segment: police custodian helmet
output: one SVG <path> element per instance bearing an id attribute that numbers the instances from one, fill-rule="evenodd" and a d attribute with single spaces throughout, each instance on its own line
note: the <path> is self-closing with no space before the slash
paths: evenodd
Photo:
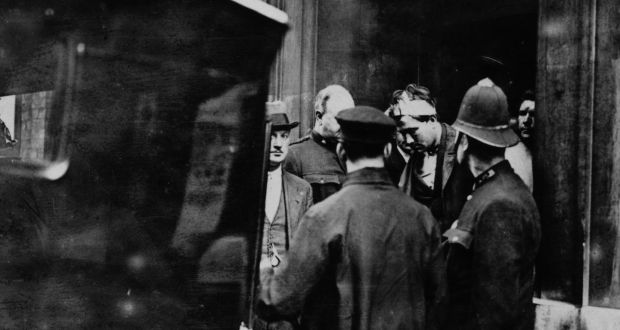
<path id="1" fill-rule="evenodd" d="M 468 90 L 462 100 L 456 121 L 452 125 L 456 130 L 465 134 L 483 143 L 494 147 L 503 148 L 512 146 L 520 142 L 518 137 L 509 126 L 509 118 L 507 99 L 502 90 L 488 78 L 482 80 Z"/>

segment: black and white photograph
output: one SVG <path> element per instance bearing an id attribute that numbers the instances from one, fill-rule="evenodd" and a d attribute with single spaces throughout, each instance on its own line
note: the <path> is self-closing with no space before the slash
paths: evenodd
<path id="1" fill-rule="evenodd" d="M 424 330 L 620 330 L 620 3 L 616 0 L 326 0 L 13 0 L 0 3 L 0 329 L 56 329 Z"/>

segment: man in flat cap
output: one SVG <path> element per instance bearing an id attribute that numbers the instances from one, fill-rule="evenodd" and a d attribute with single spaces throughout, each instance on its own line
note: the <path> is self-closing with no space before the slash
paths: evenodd
<path id="1" fill-rule="evenodd" d="M 441 230 L 446 230 L 457 217 L 473 184 L 473 178 L 464 166 L 459 166 L 456 161 L 456 130 L 447 124 L 438 121 L 434 99 L 426 87 L 410 83 L 405 90 L 395 90 L 388 114 L 397 122 L 398 127 L 397 140 L 401 141 L 396 151 L 392 153 L 386 164 L 394 181 L 404 192 L 431 209 L 432 214 L 439 221 Z M 398 162 L 401 157 L 404 161 Z"/>
<path id="2" fill-rule="evenodd" d="M 390 141 L 395 131 L 395 122 L 376 108 L 359 106 L 340 112 L 336 118 L 342 128 L 342 140 L 337 147 L 339 155 L 346 160 L 348 172 L 342 189 L 310 209 L 301 221 L 282 271 L 269 278 L 263 297 L 262 314 L 296 315 L 304 305 L 311 309 L 306 298 L 319 281 L 326 280 L 332 284 L 327 290 L 337 291 L 336 301 L 325 302 L 328 307 L 318 320 L 307 320 L 302 312 L 301 327 L 311 329 L 432 329 L 435 325 L 435 304 L 443 294 L 445 270 L 444 260 L 440 255 L 440 236 L 439 229 L 429 210 L 399 190 L 393 184 L 384 166 L 384 161 L 391 149 Z"/>
<path id="3" fill-rule="evenodd" d="M 290 122 L 286 113 L 280 112 L 269 115 L 268 119 L 271 123 L 271 134 L 268 177 L 267 183 L 263 232 L 262 252 L 260 264 L 261 276 L 265 276 L 269 269 L 276 271 L 281 265 L 284 258 L 285 258 L 294 234 L 302 217 L 312 204 L 312 190 L 309 184 L 302 179 L 283 170 L 281 166 L 288 152 L 290 130 L 298 125 L 298 122 Z M 269 322 L 259 319 L 255 320 L 254 329 L 293 329 L 296 322 L 295 314 L 292 318 L 277 320 Z M 268 103 L 268 108 L 281 107 L 284 103 L 276 102 Z"/>
<path id="4" fill-rule="evenodd" d="M 501 89 L 486 79 L 469 89 L 463 98 L 454 128 L 461 133 L 457 151 L 457 160 L 467 166 L 476 179 L 473 190 L 463 208 L 458 219 L 444 235 L 449 243 L 447 260 L 448 274 L 447 329 L 534 329 L 534 307 L 532 303 L 534 280 L 534 262 L 540 242 L 539 214 L 534 200 L 528 188 L 516 174 L 504 157 L 505 148 L 515 144 L 520 140 L 508 125 L 509 120 L 506 97 Z"/>
<path id="5" fill-rule="evenodd" d="M 311 184 L 313 191 L 313 200 L 317 203 L 339 190 L 345 177 L 346 170 L 345 163 L 339 159 L 336 150 L 337 141 L 340 134 L 340 127 L 335 118 L 338 113 L 345 109 L 354 107 L 354 102 L 350 93 L 343 87 L 339 85 L 329 85 L 317 94 L 314 105 L 315 124 L 311 133 L 291 144 L 290 151 L 285 163 L 286 170 L 304 179 Z"/>

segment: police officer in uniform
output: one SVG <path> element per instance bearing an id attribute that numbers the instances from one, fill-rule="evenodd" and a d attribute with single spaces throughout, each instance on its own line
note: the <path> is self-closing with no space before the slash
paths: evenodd
<path id="1" fill-rule="evenodd" d="M 345 177 L 346 169 L 345 163 L 339 159 L 336 153 L 336 147 L 340 133 L 340 127 L 335 118 L 339 111 L 354 107 L 354 102 L 349 92 L 343 87 L 339 85 L 330 85 L 319 92 L 315 99 L 315 125 L 310 134 L 291 144 L 289 152 L 284 167 L 287 171 L 304 179 L 311 184 L 313 191 L 313 201 L 317 203 L 339 190 Z"/>
<path id="2" fill-rule="evenodd" d="M 270 311 L 275 314 L 294 315 L 304 307 L 308 309 L 319 307 L 322 313 L 314 316 L 318 319 L 301 318 L 302 327 L 308 329 L 432 329 L 435 325 L 435 306 L 443 294 L 445 271 L 444 259 L 440 252 L 440 231 L 429 210 L 394 186 L 383 163 L 391 150 L 391 140 L 395 130 L 395 122 L 376 108 L 360 106 L 353 109 L 343 111 L 336 117 L 342 128 L 343 140 L 337 147 L 339 155 L 346 160 L 348 172 L 341 190 L 311 208 L 302 219 L 282 268 L 264 284 L 261 313 L 267 318 Z M 321 293 L 336 297 L 334 301 L 324 301 L 325 306 L 313 306 L 307 299 L 309 293 L 317 288 L 316 284 L 323 280 L 333 284 L 327 289 L 321 287 Z"/>
<path id="3" fill-rule="evenodd" d="M 448 255 L 447 260 L 448 274 L 447 329 L 533 329 L 534 323 L 533 289 L 534 283 L 534 261 L 539 247 L 540 237 L 539 213 L 529 189 L 515 173 L 504 157 L 505 148 L 515 144 L 520 140 L 508 125 L 509 120 L 506 97 L 501 89 L 486 79 L 469 89 L 463 98 L 457 119 L 453 126 L 460 134 L 457 152 L 457 160 L 468 167 L 475 178 L 475 184 L 458 218 L 449 230 L 444 233 L 448 243 Z"/>

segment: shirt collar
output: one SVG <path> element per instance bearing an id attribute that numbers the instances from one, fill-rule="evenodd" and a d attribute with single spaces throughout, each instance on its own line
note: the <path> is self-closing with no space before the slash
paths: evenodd
<path id="1" fill-rule="evenodd" d="M 390 176 L 385 168 L 377 168 L 367 167 L 347 174 L 347 176 L 343 184 L 343 186 L 354 184 L 380 184 L 393 185 Z"/>
<path id="2" fill-rule="evenodd" d="M 411 155 L 408 153 L 404 151 L 398 146 L 397 145 L 395 146 L 397 150 L 407 163 Z"/>
<path id="3" fill-rule="evenodd" d="M 282 167 L 280 164 L 276 169 L 272 171 L 268 171 L 268 178 L 270 179 L 277 178 L 282 176 Z"/>

